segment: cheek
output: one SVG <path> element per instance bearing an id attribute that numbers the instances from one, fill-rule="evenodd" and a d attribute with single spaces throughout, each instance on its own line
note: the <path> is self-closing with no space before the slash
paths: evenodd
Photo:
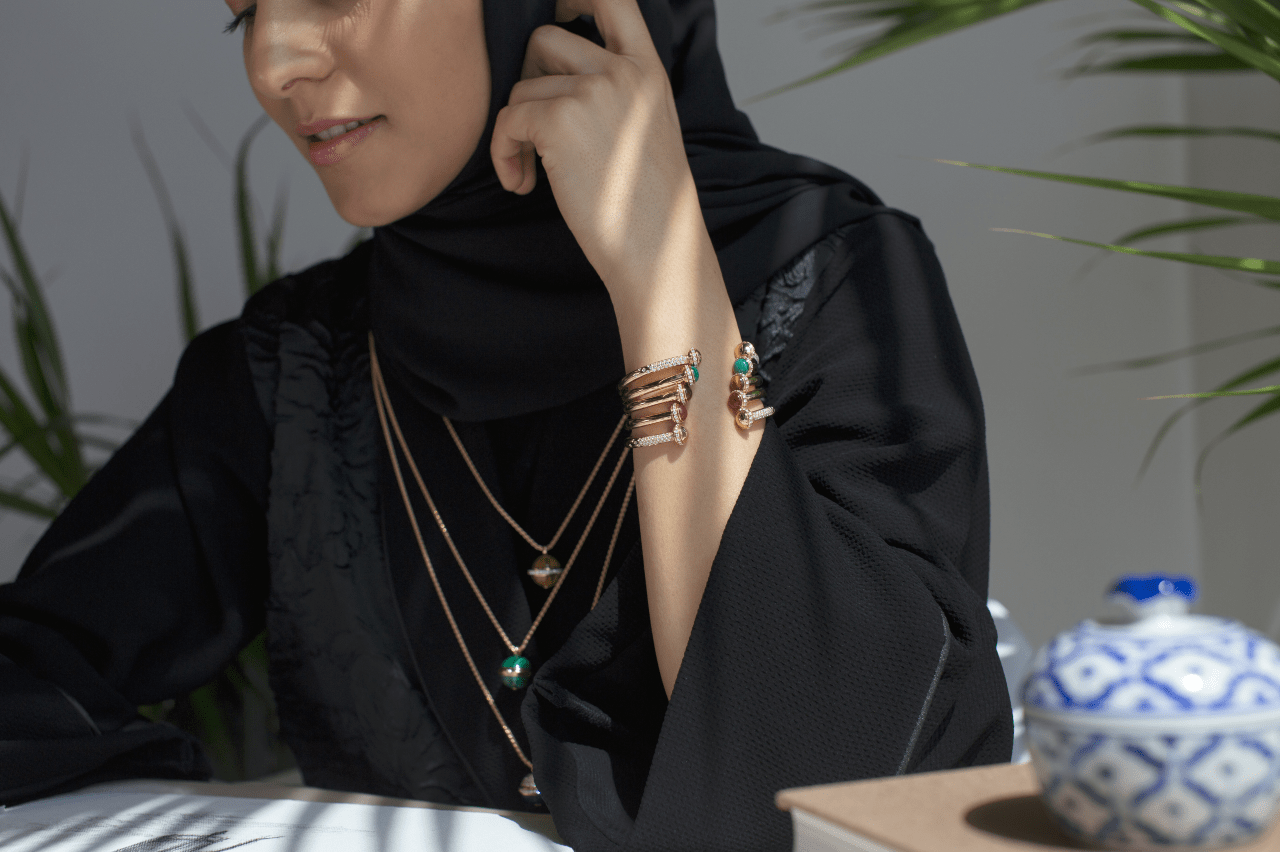
<path id="1" fill-rule="evenodd" d="M 451 183 L 480 146 L 488 115 L 490 88 L 488 62 L 481 40 L 472 45 L 417 43 L 399 55 L 393 50 L 362 81 L 368 92 L 377 92 L 389 120 L 379 133 L 382 138 L 368 148 L 366 162 L 344 174 L 320 172 L 340 214 L 349 221 L 359 217 L 361 224 L 384 224 L 412 213 L 428 203 Z"/>

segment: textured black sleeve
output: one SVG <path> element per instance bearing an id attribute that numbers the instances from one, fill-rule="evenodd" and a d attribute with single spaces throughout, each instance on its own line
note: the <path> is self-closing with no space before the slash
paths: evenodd
<path id="1" fill-rule="evenodd" d="M 263 627 L 266 584 L 265 512 L 271 437 L 253 391 L 238 323 L 232 321 L 200 335 L 185 351 L 169 393 L 145 422 L 55 520 L 29 556 L 16 582 L 0 586 L 0 803 L 13 803 L 98 781 L 135 776 L 207 778 L 209 767 L 197 744 L 174 727 L 144 721 L 136 707 L 174 697 L 207 683 Z"/>
<path id="2" fill-rule="evenodd" d="M 983 416 L 978 388 L 940 268 L 915 220 L 888 210 L 835 234 L 792 270 L 774 280 L 753 311 L 775 416 L 766 423 L 763 440 L 721 541 L 670 703 L 666 703 L 653 654 L 640 554 L 632 553 L 599 605 L 535 679 L 523 709 L 538 781 L 562 836 L 574 847 L 654 849 L 791 849 L 790 821 L 772 802 L 781 788 L 1009 760 L 1012 721 L 986 598 L 989 514 Z"/>

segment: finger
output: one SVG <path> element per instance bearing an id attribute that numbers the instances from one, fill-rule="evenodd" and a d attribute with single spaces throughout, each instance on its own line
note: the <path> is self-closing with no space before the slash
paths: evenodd
<path id="1" fill-rule="evenodd" d="M 529 79 L 546 75 L 576 75 L 602 73 L 611 55 L 608 51 L 585 39 L 557 26 L 548 25 L 537 28 L 530 38 L 524 60 L 522 79 Z"/>
<path id="2" fill-rule="evenodd" d="M 530 101 L 545 100 L 561 97 L 572 96 L 581 78 L 567 75 L 556 75 L 539 77 L 520 81 L 513 87 L 508 103 L 512 105 L 523 103 Z"/>
<path id="3" fill-rule="evenodd" d="M 557 0 L 556 13 L 557 20 L 566 21 L 582 15 L 592 16 L 609 52 L 636 57 L 656 55 L 656 50 L 649 32 L 636 0 Z"/>
<path id="4" fill-rule="evenodd" d="M 547 125 L 549 109 L 555 100 L 531 100 L 519 104 L 506 106 L 498 114 L 491 143 L 491 159 L 502 186 L 507 190 L 521 194 L 529 193 L 536 185 L 536 173 L 533 156 L 536 152 L 539 136 L 539 130 Z"/>

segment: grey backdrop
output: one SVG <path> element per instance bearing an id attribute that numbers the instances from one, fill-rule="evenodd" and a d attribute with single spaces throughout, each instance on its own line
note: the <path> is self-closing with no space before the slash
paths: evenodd
<path id="1" fill-rule="evenodd" d="M 1169 405 L 1139 398 L 1202 388 L 1239 363 L 1239 355 L 1130 373 L 1072 376 L 1080 366 L 1178 348 L 1212 334 L 1276 322 L 1278 298 L 1164 263 L 1111 257 L 1082 272 L 1090 250 L 990 230 L 999 225 L 1104 240 L 1151 220 L 1179 216 L 1183 206 L 969 170 L 932 162 L 942 158 L 1177 183 L 1198 179 L 1241 190 L 1258 184 L 1241 155 L 1262 156 L 1262 145 L 1119 142 L 1056 153 L 1063 144 L 1120 124 L 1208 119 L 1238 123 L 1275 114 L 1275 85 L 1230 76 L 1190 85 L 1172 77 L 1060 79 L 1074 55 L 1065 47 L 1102 13 L 1133 14 L 1122 0 L 1076 0 L 1036 8 L 746 108 L 766 141 L 827 160 L 863 178 L 890 203 L 920 215 L 941 256 L 982 384 L 987 405 L 993 498 L 992 588 L 1037 643 L 1093 610 L 1108 580 L 1123 572 L 1177 571 L 1203 577 L 1207 608 L 1277 630 L 1278 583 L 1265 533 L 1276 513 L 1274 426 L 1262 426 L 1210 462 L 1200 511 L 1191 479 L 1196 452 L 1221 414 L 1176 429 L 1145 479 L 1135 484 L 1138 461 Z M 242 298 L 232 236 L 231 181 L 224 155 L 259 113 L 240 69 L 238 38 L 219 34 L 228 14 L 220 1 L 135 0 L 127 4 L 46 0 L 4 4 L 0 26 L 0 192 L 12 202 L 24 149 L 30 160 L 22 228 L 39 267 L 52 273 L 51 296 L 79 408 L 141 418 L 165 391 L 180 350 L 172 266 L 158 209 L 129 140 L 128 116 L 137 115 L 159 160 L 191 244 L 205 324 L 234 316 Z M 733 90 L 740 101 L 821 66 L 821 48 L 792 23 L 766 23 L 782 0 L 721 0 L 721 43 Z M 353 230 L 336 217 L 307 166 L 278 131 L 268 128 L 253 151 L 253 184 L 266 208 L 283 184 L 290 204 L 284 255 L 294 269 L 337 252 Z M 0 580 L 15 573 L 41 526 L 10 515 L 0 518 Z M 217 145 L 202 142 L 188 114 L 194 112 L 212 129 Z M 0 329 L 0 364 L 13 365 L 12 337 Z"/>

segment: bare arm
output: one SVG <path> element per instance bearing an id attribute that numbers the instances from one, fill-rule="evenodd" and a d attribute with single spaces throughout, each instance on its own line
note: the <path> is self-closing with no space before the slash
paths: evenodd
<path id="1" fill-rule="evenodd" d="M 606 42 L 605 49 L 556 27 L 541 27 L 530 40 L 523 77 L 498 119 L 492 146 L 493 161 L 505 188 L 522 194 L 532 190 L 536 179 L 535 156 L 540 154 L 562 215 L 608 289 L 617 315 L 627 370 L 699 348 L 705 357 L 703 376 L 689 405 L 687 445 L 637 449 L 635 457 L 642 544 L 655 648 L 666 692 L 672 691 L 720 539 L 758 447 L 761 427 L 740 434 L 726 405 L 737 327 L 686 158 L 671 87 L 635 0 L 560 0 L 556 11 L 561 21 L 592 14 Z"/>

